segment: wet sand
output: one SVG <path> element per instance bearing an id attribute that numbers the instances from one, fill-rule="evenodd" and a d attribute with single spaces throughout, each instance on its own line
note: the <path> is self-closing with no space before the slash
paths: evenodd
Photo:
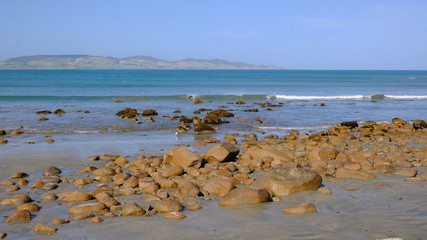
<path id="1" fill-rule="evenodd" d="M 203 208 L 196 211 L 185 211 L 187 218 L 183 220 L 164 219 L 159 215 L 149 217 L 139 216 L 104 218 L 104 222 L 95 225 L 87 220 L 73 221 L 69 224 L 57 226 L 58 232 L 52 235 L 34 234 L 31 228 L 38 223 L 49 224 L 54 218 L 61 217 L 68 218 L 67 207 L 62 206 L 56 201 L 36 201 L 42 208 L 40 212 L 36 214 L 31 222 L 22 224 L 17 223 L 7 224 L 5 219 L 15 211 L 10 205 L 0 205 L 0 213 L 3 217 L 0 221 L 0 231 L 8 234 L 6 239 L 89 239 L 93 240 L 124 239 L 241 239 L 368 239 L 400 238 L 405 239 L 427 239 L 427 198 L 426 182 L 407 182 L 405 178 L 389 174 L 376 174 L 378 179 L 368 180 L 354 180 L 323 177 L 323 185 L 331 189 L 333 194 L 324 194 L 314 191 L 305 191 L 282 197 L 280 202 L 275 202 L 233 207 L 221 207 L 217 205 L 219 197 L 214 197 L 209 201 L 201 201 Z M 96 135 L 101 138 L 62 141 L 60 136 L 55 143 L 23 144 L 27 139 L 0 146 L 0 181 L 6 180 L 14 172 L 22 171 L 30 174 L 30 183 L 41 176 L 41 171 L 47 167 L 53 165 L 63 169 L 63 177 L 74 176 L 74 171 L 93 164 L 103 165 L 99 162 L 89 162 L 84 159 L 90 155 L 103 153 L 135 156 L 141 154 L 159 156 L 176 144 L 173 136 L 169 142 L 153 141 L 144 145 L 145 137 L 132 141 L 113 135 L 106 136 Z M 316 206 L 319 213 L 303 215 L 286 215 L 282 213 L 282 208 L 303 202 L 313 202 Z M 27 194 L 37 200 L 43 192 L 24 185 L 18 194 Z M 122 196 L 125 201 L 138 203 L 142 206 L 147 205 L 140 195 Z M 5 193 L 6 186 L 0 186 L 0 200 L 18 193 Z M 427 172 L 427 167 L 417 167 L 419 174 Z M 94 186 L 83 186 L 82 191 L 94 190 Z M 62 187 L 51 192 L 62 192 L 68 189 Z M 193 149 L 202 152 L 210 146 Z M 190 137 L 181 143 L 195 141 Z M 356 190 L 345 190 L 350 187 Z"/>

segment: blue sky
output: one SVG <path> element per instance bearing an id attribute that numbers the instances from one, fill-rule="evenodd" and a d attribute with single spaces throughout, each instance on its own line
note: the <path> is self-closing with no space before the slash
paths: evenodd
<path id="1" fill-rule="evenodd" d="M 410 69 L 427 70 L 427 1 L 423 0 L 287 0 L 217 0 L 213 1 L 193 0 L 166 0 L 160 1 L 128 0 L 0 0 L 0 60 L 23 55 L 54 54 L 82 54 L 121 57 L 140 55 L 147 55 L 168 60 L 178 60 L 186 58 L 200 58 L 207 59 L 220 58 L 228 60 L 262 64 L 269 64 L 291 69 Z"/>

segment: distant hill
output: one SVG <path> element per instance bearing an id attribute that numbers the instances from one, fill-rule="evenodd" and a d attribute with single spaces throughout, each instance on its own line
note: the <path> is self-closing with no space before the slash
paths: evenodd
<path id="1" fill-rule="evenodd" d="M 37 55 L 33 56 L 23 56 L 9 59 L 0 63 L 0 69 L 257 69 L 261 70 L 276 69 L 282 69 L 278 67 L 269 65 L 261 65 L 238 62 L 232 62 L 220 59 L 213 59 L 209 60 L 199 59 L 192 59 L 190 58 L 178 61 L 169 61 L 148 56 L 136 56 L 120 58 L 84 55 Z"/>

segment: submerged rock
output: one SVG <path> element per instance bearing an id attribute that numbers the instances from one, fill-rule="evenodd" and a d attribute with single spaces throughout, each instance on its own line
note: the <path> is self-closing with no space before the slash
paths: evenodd
<path id="1" fill-rule="evenodd" d="M 116 116 L 118 116 L 124 119 L 127 119 L 134 118 L 139 115 L 136 109 L 128 108 L 126 108 L 116 113 Z"/>
<path id="2" fill-rule="evenodd" d="M 193 117 L 194 132 L 197 133 L 214 133 L 216 132 L 212 127 L 205 123 L 198 117 Z"/>

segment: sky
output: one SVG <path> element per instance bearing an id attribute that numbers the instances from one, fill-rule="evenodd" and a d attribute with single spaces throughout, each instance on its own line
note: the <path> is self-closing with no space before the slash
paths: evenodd
<path id="1" fill-rule="evenodd" d="M 0 61 L 14 57 L 32 55 L 77 54 L 118 57 L 145 55 L 173 61 L 189 58 L 212 59 L 217 58 L 259 64 L 273 65 L 289 69 L 330 69 L 427 70 L 427 0 L 249 0 L 157 0 L 0 0 Z"/>

